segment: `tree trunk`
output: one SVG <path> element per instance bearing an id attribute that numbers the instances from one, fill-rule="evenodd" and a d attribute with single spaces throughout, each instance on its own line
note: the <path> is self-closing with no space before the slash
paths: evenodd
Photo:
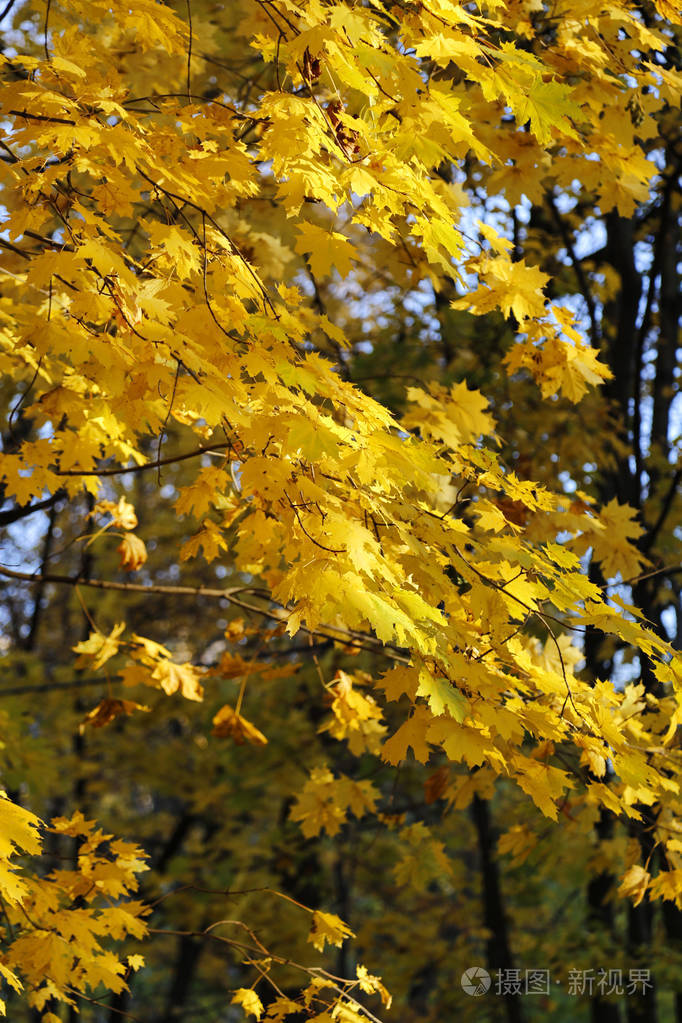
<path id="1" fill-rule="evenodd" d="M 504 978 L 514 967 L 510 946 L 508 926 L 503 904 L 499 870 L 494 851 L 495 840 L 492 827 L 489 802 L 476 794 L 472 802 L 471 815 L 477 834 L 483 890 L 483 910 L 484 924 L 489 934 L 486 944 L 487 966 L 492 976 L 500 973 Z M 504 1000 L 508 1023 L 523 1023 L 525 1018 L 520 995 L 514 993 L 504 993 Z"/>

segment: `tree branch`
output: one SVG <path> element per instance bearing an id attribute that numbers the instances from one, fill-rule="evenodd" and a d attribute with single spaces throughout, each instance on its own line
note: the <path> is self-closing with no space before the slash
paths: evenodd
<path id="1" fill-rule="evenodd" d="M 248 593 L 271 600 L 270 594 L 261 588 L 245 586 L 228 589 L 126 583 L 76 576 L 69 576 L 51 573 L 37 574 L 26 573 L 0 566 L 0 574 L 12 579 L 33 583 L 49 582 L 63 585 L 92 587 L 97 589 L 123 592 L 200 597 L 225 600 L 241 609 L 270 619 L 282 624 L 288 613 L 285 608 L 273 609 L 259 607 L 241 599 L 237 594 Z M 333 641 L 383 654 L 393 660 L 409 664 L 410 660 L 405 649 L 389 643 L 385 643 L 368 633 L 324 623 L 321 627 L 314 629 L 301 625 L 300 630 L 311 636 L 320 636 Z"/>
<path id="2" fill-rule="evenodd" d="M 599 331 L 594 300 L 582 263 L 577 257 L 569 231 L 557 207 L 552 192 L 547 192 L 547 201 L 569 257 L 577 280 L 580 292 L 586 303 L 590 323 L 592 343 L 595 347 L 599 347 Z"/>
<path id="3" fill-rule="evenodd" d="M 640 548 L 643 552 L 650 550 L 666 520 L 671 508 L 679 485 L 682 480 L 682 468 L 677 468 L 665 497 L 658 516 L 655 522 L 647 531 L 640 544 Z"/>
<path id="4" fill-rule="evenodd" d="M 191 451 L 175 456 L 171 456 L 142 464 L 125 467 L 117 467 L 87 470 L 74 469 L 70 470 L 54 470 L 54 475 L 77 477 L 85 476 L 106 477 L 136 473 L 183 461 L 200 455 L 214 451 L 230 449 L 238 456 L 232 441 L 201 446 Z"/>
<path id="5" fill-rule="evenodd" d="M 27 517 L 37 512 L 52 508 L 61 498 L 65 496 L 65 491 L 61 489 L 42 501 L 29 505 L 22 505 L 0 512 L 0 527 L 9 525 L 19 520 Z"/>
<path id="6" fill-rule="evenodd" d="M 4 19 L 9 13 L 16 2 L 16 0 L 8 0 L 6 5 L 0 14 L 0 21 Z"/>

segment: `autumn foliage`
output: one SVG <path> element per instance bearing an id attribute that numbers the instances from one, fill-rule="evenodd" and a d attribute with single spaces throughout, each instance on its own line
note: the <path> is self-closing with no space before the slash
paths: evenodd
<path id="1" fill-rule="evenodd" d="M 500 808 L 498 855 L 518 868 L 547 840 L 568 893 L 587 892 L 606 942 L 614 900 L 682 912 L 681 656 L 665 622 L 680 594 L 664 586 L 664 570 L 680 558 L 674 527 L 678 453 L 672 438 L 677 319 L 666 335 L 666 233 L 679 206 L 679 13 L 666 1 L 632 3 L 283 0 L 126 0 L 6 4 L 1 92 L 0 364 L 3 402 L 0 522 L 6 527 L 4 645 L 0 826 L 0 965 L 16 1019 L 176 1018 L 206 958 L 205 1018 L 224 1019 L 228 1000 L 259 1020 L 441 1020 L 476 1011 L 449 990 L 485 948 L 487 917 L 476 934 L 449 933 L 428 898 L 466 898 L 465 849 L 473 825 L 483 857 L 484 813 Z M 625 224 L 655 245 L 641 344 L 625 351 Z M 668 343 L 669 382 L 644 371 Z M 174 981 L 165 976 L 170 939 L 178 942 Z M 412 935 L 400 935 L 423 901 L 428 910 Z M 606 269 L 598 257 L 599 224 L 607 224 Z M 508 961 L 488 945 L 490 969 Z M 598 899 L 593 879 L 613 875 Z"/>

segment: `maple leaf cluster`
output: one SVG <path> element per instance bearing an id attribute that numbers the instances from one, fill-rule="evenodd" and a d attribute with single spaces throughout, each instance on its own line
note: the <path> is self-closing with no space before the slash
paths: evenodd
<path id="1" fill-rule="evenodd" d="M 52 518 L 41 569 L 3 561 L 0 572 L 13 586 L 39 585 L 36 621 L 46 586 L 77 598 L 82 627 L 68 654 L 73 679 L 88 671 L 105 695 L 78 716 L 81 745 L 149 722 L 151 736 L 165 705 L 197 706 L 236 681 L 191 746 L 193 757 L 216 739 L 226 757 L 274 757 L 279 744 L 252 693 L 270 694 L 309 669 L 326 706 L 307 720 L 310 750 L 340 743 L 349 764 L 375 762 L 377 771 L 436 760 L 447 769 L 430 782 L 426 800 L 464 809 L 498 783 L 511 786 L 520 805 L 552 821 L 605 816 L 649 827 L 652 848 L 627 852 L 619 892 L 634 903 L 662 898 L 682 907 L 677 729 L 682 719 L 682 659 L 667 636 L 617 589 L 643 579 L 652 565 L 638 511 L 613 495 L 601 502 L 555 473 L 542 479 L 527 473 L 505 432 L 520 380 L 530 408 L 570 410 L 613 383 L 613 358 L 584 327 L 597 313 L 563 299 L 561 252 L 574 261 L 579 286 L 586 272 L 566 230 L 547 269 L 519 250 L 519 209 L 538 207 L 562 188 L 570 207 L 576 180 L 595 209 L 619 223 L 645 205 L 658 175 L 645 147 L 680 99 L 682 72 L 664 67 L 678 15 L 664 2 L 646 17 L 620 0 L 601 8 L 567 0 L 559 19 L 543 4 L 489 3 L 474 11 L 453 2 L 360 5 L 340 0 L 165 4 L 147 0 L 77 0 L 22 6 L 2 61 L 0 368 L 8 402 L 0 474 L 9 523 L 68 506 L 72 537 L 57 551 Z M 71 869 L 16 872 L 16 855 L 39 856 L 38 818 L 3 798 L 0 891 L 7 904 L 0 974 L 52 1023 L 57 1001 L 72 1006 L 102 988 L 121 996 L 142 959 L 121 959 L 104 941 L 147 937 L 143 902 L 134 898 L 145 860 L 137 845 L 113 838 L 77 813 L 52 822 L 52 834 L 75 840 Z M 368 822 L 396 833 L 401 854 L 390 875 L 399 887 L 454 883 L 445 845 L 424 822 L 400 819 L 380 782 L 321 756 L 303 757 L 282 818 L 310 841 Z M 301 1010 L 348 1023 L 366 1018 L 358 992 L 391 1003 L 384 982 L 361 966 L 348 982 L 304 964 L 305 983 L 265 1001 L 254 985 L 295 961 L 269 949 L 245 923 L 228 917 L 252 943 L 214 936 L 258 976 L 232 996 L 247 1015 L 276 1021 Z M 390 305 L 399 307 L 404 331 L 425 318 L 417 343 L 426 373 L 395 373 L 400 399 L 384 402 L 352 372 L 364 353 L 379 354 Z M 435 320 L 511 338 L 493 371 L 472 345 L 470 370 L 452 374 L 456 353 L 428 354 Z M 589 676 L 578 667 L 594 635 L 637 658 L 649 682 Z M 318 953 L 356 935 L 340 916 L 283 896 L 312 921 L 307 938 Z M 516 822 L 500 847 L 521 861 L 532 851 L 533 834 Z M 160 600 L 192 600 L 195 619 L 181 630 L 166 618 Z M 164 506 L 171 558 L 165 563 L 153 516 Z M 337 658 L 327 677 L 315 652 L 320 644 Z M 209 615 L 217 624 L 210 644 L 196 638 Z M 301 726 L 301 700 L 278 712 Z M 203 941 L 214 924 L 177 932 Z M 244 75 L 222 52 L 244 56 Z M 661 871 L 648 870 L 654 849 L 660 850 Z M 524 443 L 536 447 L 528 416 Z M 139 702 L 112 693 L 119 683 Z M 188 731 L 184 709 L 173 726 Z"/>

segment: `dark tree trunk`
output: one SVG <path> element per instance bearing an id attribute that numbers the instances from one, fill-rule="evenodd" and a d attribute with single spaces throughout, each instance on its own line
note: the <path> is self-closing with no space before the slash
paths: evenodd
<path id="1" fill-rule="evenodd" d="M 483 912 L 484 924 L 489 934 L 486 944 L 487 964 L 489 972 L 494 975 L 500 972 L 504 978 L 514 967 L 510 944 L 508 926 L 503 903 L 499 870 L 495 854 L 495 840 L 491 823 L 489 802 L 475 795 L 472 803 L 471 814 L 477 835 L 483 891 Z M 523 1023 L 525 1018 L 521 998 L 516 992 L 503 994 L 508 1023 Z"/>
<path id="2" fill-rule="evenodd" d="M 178 939 L 176 955 L 171 984 L 168 991 L 165 1011 L 159 1023 L 175 1023 L 185 1018 L 185 1008 L 195 976 L 204 945 L 202 941 L 194 937 L 182 934 Z"/>

